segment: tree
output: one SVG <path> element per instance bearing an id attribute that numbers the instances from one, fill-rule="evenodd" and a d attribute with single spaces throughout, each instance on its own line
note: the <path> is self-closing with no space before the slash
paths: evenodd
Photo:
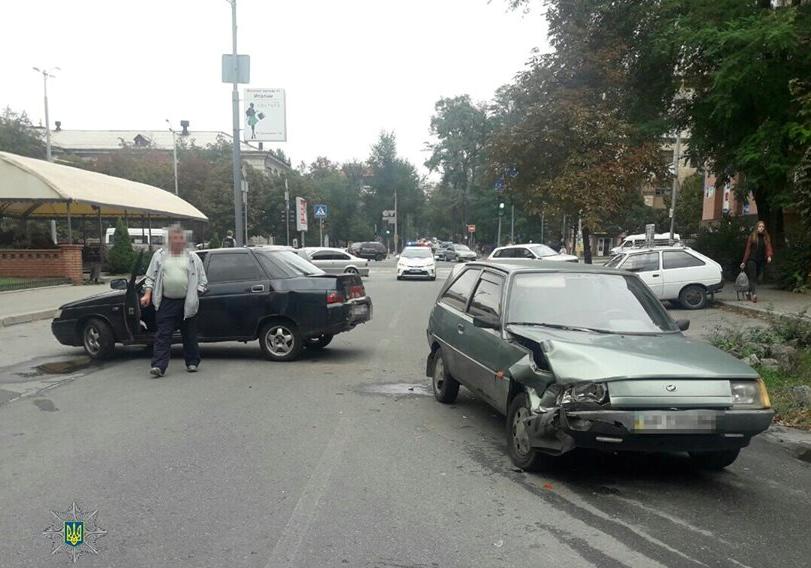
<path id="1" fill-rule="evenodd" d="M 134 251 L 129 237 L 128 228 L 120 217 L 117 221 L 115 232 L 113 238 L 113 245 L 108 254 L 109 271 L 116 274 L 127 273 L 131 270 L 134 259 Z"/>
<path id="2" fill-rule="evenodd" d="M 0 150 L 28 157 L 44 159 L 46 152 L 42 134 L 33 126 L 25 112 L 16 113 L 7 106 L 0 115 Z"/>

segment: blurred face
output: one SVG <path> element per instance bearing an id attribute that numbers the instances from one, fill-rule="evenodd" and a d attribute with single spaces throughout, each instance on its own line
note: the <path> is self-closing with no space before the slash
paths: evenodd
<path id="1" fill-rule="evenodd" d="M 765 223 L 759 222 L 757 225 L 757 232 L 762 234 L 763 233 L 765 232 Z"/>
<path id="2" fill-rule="evenodd" d="M 185 235 L 183 231 L 174 230 L 169 233 L 169 244 L 170 250 L 172 254 L 179 254 L 185 249 L 186 243 Z"/>

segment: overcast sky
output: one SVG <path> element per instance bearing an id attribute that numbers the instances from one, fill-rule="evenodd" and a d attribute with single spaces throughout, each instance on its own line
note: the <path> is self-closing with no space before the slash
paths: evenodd
<path id="1" fill-rule="evenodd" d="M 537 9 L 529 15 L 508 11 L 503 0 L 238 0 L 239 52 L 251 56 L 251 87 L 287 89 L 288 143 L 278 144 L 297 164 L 324 155 L 333 160 L 364 159 L 381 129 L 396 131 L 400 153 L 422 169 L 433 106 L 440 97 L 468 93 L 476 100 L 487 100 L 523 66 L 534 46 L 547 50 L 545 24 Z M 42 82 L 31 66 L 58 66 L 62 69 L 49 84 L 51 122 L 61 119 L 64 129 L 164 129 L 166 118 L 191 120 L 191 129 L 231 131 L 230 86 L 220 82 L 220 55 L 231 51 L 230 5 L 224 0 L 28 0 L 3 3 L 3 31 L 0 35 L 0 105 L 27 111 L 35 124 L 43 120 Z"/>

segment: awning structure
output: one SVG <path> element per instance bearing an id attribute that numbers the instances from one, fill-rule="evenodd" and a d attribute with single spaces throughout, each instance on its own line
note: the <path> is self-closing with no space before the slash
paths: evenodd
<path id="1" fill-rule="evenodd" d="M 207 217 L 191 204 L 171 193 L 157 187 L 99 173 L 0 151 L 0 216 L 32 218 L 77 217 L 91 216 L 116 217 L 132 216 L 149 214 L 153 218 L 177 219 L 207 221 Z"/>

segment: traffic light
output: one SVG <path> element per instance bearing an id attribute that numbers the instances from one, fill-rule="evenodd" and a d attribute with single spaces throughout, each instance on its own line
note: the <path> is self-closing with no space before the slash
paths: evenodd
<path id="1" fill-rule="evenodd" d="M 503 201 L 500 201 L 498 207 L 498 215 L 503 217 L 505 205 Z"/>

